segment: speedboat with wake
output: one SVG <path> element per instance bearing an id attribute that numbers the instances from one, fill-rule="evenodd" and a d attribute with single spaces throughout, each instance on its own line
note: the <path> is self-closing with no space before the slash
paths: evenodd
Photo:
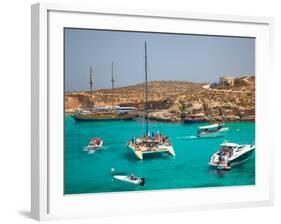
<path id="1" fill-rule="evenodd" d="M 225 125 L 223 124 L 216 123 L 216 124 L 209 125 L 207 126 L 203 126 L 199 127 L 197 133 L 197 137 L 201 137 L 199 138 L 206 137 L 222 137 L 224 133 L 225 132 L 229 130 L 229 128 L 223 126 Z"/>
<path id="2" fill-rule="evenodd" d="M 100 138 L 94 137 L 96 138 L 92 138 L 90 141 L 89 145 L 87 147 L 88 153 L 93 153 L 95 151 L 100 150 L 103 146 L 103 140 Z"/>
<path id="3" fill-rule="evenodd" d="M 124 182 L 130 183 L 132 184 L 144 186 L 145 182 L 145 178 L 141 178 L 137 177 L 132 174 L 132 175 L 127 176 L 123 175 L 116 175 L 112 176 L 114 177 L 114 179 Z"/>
<path id="4" fill-rule="evenodd" d="M 209 162 L 209 165 L 218 169 L 226 170 L 230 170 L 233 166 L 238 165 L 248 160 L 253 153 L 255 149 L 255 145 L 246 144 L 242 145 L 236 144 L 237 143 L 233 143 L 223 142 L 225 143 L 221 144 L 220 148 L 211 158 Z"/>

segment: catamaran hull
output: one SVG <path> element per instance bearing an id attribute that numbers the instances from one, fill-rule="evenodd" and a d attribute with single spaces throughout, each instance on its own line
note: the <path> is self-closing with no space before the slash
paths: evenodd
<path id="1" fill-rule="evenodd" d="M 167 153 L 173 156 L 175 156 L 175 152 L 172 146 L 158 146 L 159 150 L 144 151 L 136 150 L 133 146 L 129 145 L 128 146 L 128 147 L 134 154 L 138 159 L 143 160 L 144 156 L 144 155 L 149 154 L 158 154 Z"/>
<path id="2" fill-rule="evenodd" d="M 129 148 L 132 152 L 138 159 L 143 160 L 143 155 L 141 151 L 135 150 L 135 148 L 133 146 L 129 145 L 128 146 L 128 150 Z"/>

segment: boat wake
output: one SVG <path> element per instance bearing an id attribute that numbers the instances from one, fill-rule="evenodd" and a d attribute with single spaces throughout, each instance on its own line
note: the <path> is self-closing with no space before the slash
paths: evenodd
<path id="1" fill-rule="evenodd" d="M 192 140 L 193 139 L 198 139 L 198 137 L 196 136 L 181 136 L 173 138 L 170 140 L 177 140 L 188 139 Z"/>
<path id="2" fill-rule="evenodd" d="M 88 146 L 84 146 L 82 149 L 82 151 L 88 151 Z"/>
<path id="3" fill-rule="evenodd" d="M 100 150 L 101 149 L 105 149 L 109 147 L 106 147 L 102 146 L 97 150 L 92 148 L 92 149 L 88 147 L 90 146 L 85 146 L 81 149 L 83 150 L 81 151 L 88 152 L 88 154 L 92 154 Z"/>
<path id="4" fill-rule="evenodd" d="M 214 136 L 210 137 L 212 136 L 208 137 L 204 137 L 192 136 L 182 136 L 174 138 L 174 140 L 193 140 L 204 139 L 217 138 L 221 138 L 224 136 L 216 136 L 212 137 Z"/>
<path id="5" fill-rule="evenodd" d="M 125 144 L 113 144 L 111 145 L 102 146 L 97 150 L 96 150 L 89 148 L 89 146 L 88 145 L 83 147 L 82 150 L 82 151 L 87 152 L 89 153 L 87 154 L 92 154 L 97 151 L 100 151 L 101 148 L 103 151 L 105 150 L 118 149 L 122 147 L 124 147 Z"/>
<path id="6" fill-rule="evenodd" d="M 96 150 L 88 150 L 88 154 L 92 154 L 96 152 Z"/>
<path id="7" fill-rule="evenodd" d="M 182 139 L 198 139 L 198 137 L 196 136 L 183 136 Z"/>

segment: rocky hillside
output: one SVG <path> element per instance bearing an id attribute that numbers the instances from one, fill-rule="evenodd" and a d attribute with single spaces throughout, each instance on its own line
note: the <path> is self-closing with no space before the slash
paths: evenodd
<path id="1" fill-rule="evenodd" d="M 243 77 L 237 79 L 235 86 L 210 88 L 207 84 L 178 81 L 154 81 L 148 83 L 148 96 L 149 116 L 151 119 L 172 121 L 178 121 L 188 114 L 203 113 L 208 116 L 210 120 L 255 120 L 255 77 Z M 114 105 L 127 106 L 135 106 L 142 115 L 144 101 L 144 83 L 132 86 L 124 87 L 115 89 L 113 97 L 111 90 L 107 89 L 98 90 L 93 92 L 93 102 L 97 105 L 101 106 L 106 105 L 111 105 L 113 99 Z M 90 92 L 80 92 L 78 93 L 65 93 L 65 106 L 66 112 L 72 112 L 78 108 L 87 108 L 90 104 Z"/>

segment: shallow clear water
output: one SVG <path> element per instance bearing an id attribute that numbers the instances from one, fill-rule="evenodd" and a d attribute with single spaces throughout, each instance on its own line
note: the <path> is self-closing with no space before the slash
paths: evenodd
<path id="1" fill-rule="evenodd" d="M 136 158 L 126 145 L 130 138 L 140 136 L 144 131 L 144 126 L 141 120 L 133 121 L 77 122 L 70 116 L 66 114 L 65 123 L 64 190 L 65 194 L 129 191 L 142 190 L 150 190 L 169 189 L 202 187 L 225 186 L 250 185 L 255 185 L 255 154 L 253 154 L 249 160 L 242 164 L 234 167 L 229 171 L 216 170 L 208 166 L 208 162 L 213 153 L 217 151 L 221 143 L 225 140 L 232 142 L 244 144 L 253 144 L 255 140 L 255 122 L 238 122 L 226 123 L 226 126 L 230 128 L 224 138 L 195 139 L 197 128 L 200 124 L 167 123 L 159 122 L 150 122 L 150 131 L 160 131 L 166 134 L 171 140 L 176 154 L 176 158 L 166 154 L 158 155 L 146 155 L 142 161 Z M 111 169 L 115 169 L 115 174 L 129 174 L 134 173 L 137 177 L 146 177 L 146 182 L 145 186 L 140 186 L 113 180 Z M 92 154 L 86 153 L 83 149 L 92 137 L 101 137 L 104 141 L 104 149 Z"/>

